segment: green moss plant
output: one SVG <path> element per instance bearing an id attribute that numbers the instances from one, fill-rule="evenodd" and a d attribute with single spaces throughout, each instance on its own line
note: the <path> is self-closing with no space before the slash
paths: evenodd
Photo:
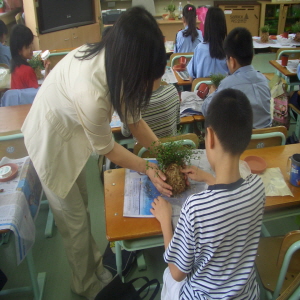
<path id="1" fill-rule="evenodd" d="M 214 85 L 217 89 L 220 83 L 226 76 L 223 74 L 218 73 L 216 74 L 212 74 L 210 75 L 210 79 L 213 85 Z"/>

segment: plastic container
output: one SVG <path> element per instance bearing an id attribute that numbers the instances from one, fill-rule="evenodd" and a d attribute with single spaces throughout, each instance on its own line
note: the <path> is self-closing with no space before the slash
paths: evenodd
<path id="1" fill-rule="evenodd" d="M 41 59 L 45 61 L 46 60 L 48 59 L 50 55 L 50 52 L 51 51 L 48 50 L 44 51 L 41 55 Z"/>
<path id="2" fill-rule="evenodd" d="M 180 18 L 182 18 L 182 10 L 183 12 L 182 4 L 183 3 L 179 2 L 178 9 L 178 14 L 179 12 L 178 18 L 182 19 Z"/>

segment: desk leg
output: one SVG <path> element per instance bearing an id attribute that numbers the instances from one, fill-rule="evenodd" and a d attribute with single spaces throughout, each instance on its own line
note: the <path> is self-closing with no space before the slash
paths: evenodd
<path id="1" fill-rule="evenodd" d="M 29 250 L 27 255 L 25 259 L 26 259 L 29 271 L 32 286 L 28 286 L 19 288 L 15 288 L 7 290 L 4 290 L 0 291 L 0 296 L 3 296 L 20 293 L 20 294 L 29 292 L 33 291 L 34 296 L 34 300 L 42 300 L 44 287 L 45 284 L 46 274 L 45 272 L 37 274 L 35 268 L 32 254 L 32 250 Z"/>
<path id="2" fill-rule="evenodd" d="M 116 259 L 117 272 L 120 277 L 123 278 L 122 275 L 122 259 L 121 246 L 119 242 L 117 240 L 115 243 Z"/>
<path id="3" fill-rule="evenodd" d="M 34 295 L 34 300 L 41 300 L 43 295 L 43 290 L 45 281 L 46 273 L 40 273 L 37 275 L 33 259 L 32 250 L 29 250 L 28 255 L 27 253 L 26 259 L 28 267 L 32 285 L 32 287 Z"/>

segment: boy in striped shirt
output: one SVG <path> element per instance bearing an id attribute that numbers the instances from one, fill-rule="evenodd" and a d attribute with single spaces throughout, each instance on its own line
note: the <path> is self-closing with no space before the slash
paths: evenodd
<path id="1" fill-rule="evenodd" d="M 194 299 L 259 299 L 259 288 L 256 281 L 254 265 L 260 234 L 265 198 L 264 187 L 261 178 L 257 175 L 251 174 L 242 180 L 239 171 L 239 164 L 240 156 L 246 148 L 250 141 L 252 130 L 252 111 L 250 103 L 245 94 L 240 91 L 232 89 L 226 89 L 216 94 L 211 103 L 206 118 L 206 151 L 207 157 L 216 175 L 215 177 L 193 166 L 188 166 L 181 171 L 191 179 L 205 182 L 209 185 L 207 190 L 190 196 L 183 205 L 178 223 L 173 234 L 171 222 L 172 209 L 170 204 L 161 197 L 154 199 L 151 211 L 161 224 L 166 250 L 163 258 L 169 264 L 164 273 L 164 283 L 161 296 L 161 300 Z"/>

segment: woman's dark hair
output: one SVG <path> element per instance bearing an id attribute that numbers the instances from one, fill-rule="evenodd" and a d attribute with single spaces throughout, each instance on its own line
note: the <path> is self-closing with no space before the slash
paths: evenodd
<path id="1" fill-rule="evenodd" d="M 215 7 L 210 7 L 207 12 L 204 25 L 204 42 L 209 43 L 209 49 L 211 58 L 224 59 L 225 57 L 225 53 L 223 47 L 223 43 L 225 38 L 227 34 L 227 29 L 225 17 L 224 13 L 221 8 Z"/>
<path id="2" fill-rule="evenodd" d="M 8 30 L 6 25 L 1 19 L 0 22 L 0 37 L 1 39 L 4 34 L 6 35 L 8 34 Z"/>
<path id="3" fill-rule="evenodd" d="M 241 27 L 236 27 L 229 33 L 224 42 L 224 50 L 227 57 L 227 58 L 232 57 L 236 59 L 241 66 L 244 66 L 251 65 L 253 57 L 253 43 L 252 36 L 248 29 Z"/>
<path id="4" fill-rule="evenodd" d="M 211 127 L 216 134 L 224 150 L 225 151 L 233 155 L 239 155 L 244 152 L 250 142 L 253 125 L 253 114 L 251 105 L 246 95 L 242 91 L 228 88 L 216 93 L 211 102 L 208 109 L 207 114 L 205 117 L 205 127 Z"/>
<path id="5" fill-rule="evenodd" d="M 127 122 L 127 113 L 131 114 L 135 120 L 140 114 L 141 110 L 147 106 L 150 100 L 154 81 L 163 76 L 166 65 L 166 53 L 164 43 L 164 38 L 154 17 L 146 10 L 142 7 L 136 6 L 129 9 L 120 16 L 107 35 L 104 36 L 100 43 L 90 44 L 81 56 L 76 57 L 82 60 L 90 59 L 97 55 L 103 49 L 105 49 L 105 62 L 106 74 L 110 95 L 112 105 L 123 121 Z M 122 105 L 125 105 L 125 115 L 122 111 Z"/>
<path id="6" fill-rule="evenodd" d="M 22 58 L 19 54 L 19 52 L 24 46 L 27 47 L 33 42 L 33 34 L 31 30 L 27 27 L 25 25 L 17 24 L 12 29 L 10 36 L 10 49 L 12 58 L 11 61 L 11 68 L 10 66 L 11 73 L 13 72 L 15 68 L 23 64 L 28 65 L 27 61 Z"/>
<path id="7" fill-rule="evenodd" d="M 198 36 L 198 32 L 196 28 L 196 10 L 195 6 L 188 4 L 184 6 L 183 11 L 183 16 L 188 27 L 183 33 L 183 36 L 186 37 L 191 36 L 192 43 Z"/>

